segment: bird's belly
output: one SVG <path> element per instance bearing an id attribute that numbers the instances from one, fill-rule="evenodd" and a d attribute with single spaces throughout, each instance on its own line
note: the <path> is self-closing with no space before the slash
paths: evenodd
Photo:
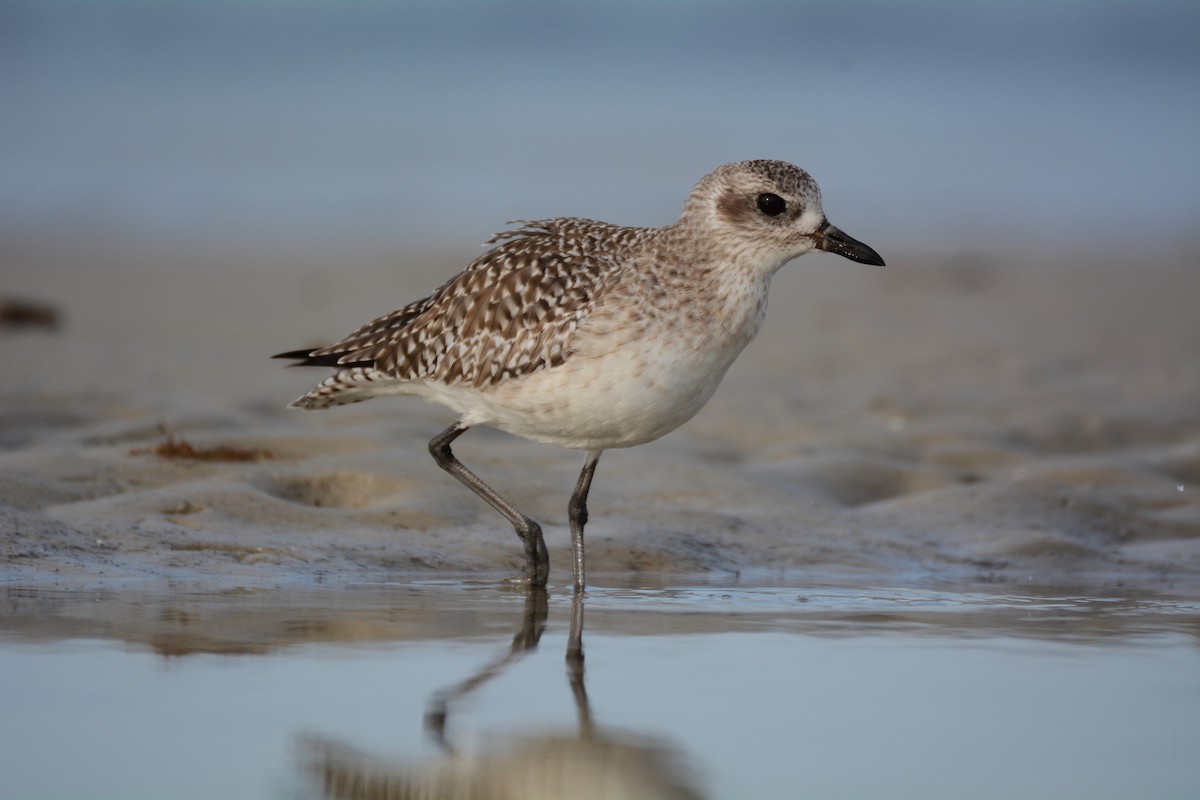
<path id="1" fill-rule="evenodd" d="M 481 391 L 462 391 L 452 386 L 427 387 L 420 394 L 462 412 L 464 424 L 486 424 L 531 440 L 570 448 L 590 450 L 632 446 L 659 438 L 693 417 L 710 398 L 733 360 L 748 342 L 748 338 L 718 348 L 697 346 L 691 342 L 627 343 L 603 353 L 578 353 L 556 368 L 542 370 Z"/>

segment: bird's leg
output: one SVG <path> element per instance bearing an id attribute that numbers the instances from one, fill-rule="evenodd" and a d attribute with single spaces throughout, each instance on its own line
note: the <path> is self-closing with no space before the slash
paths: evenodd
<path id="1" fill-rule="evenodd" d="M 456 422 L 429 442 L 429 450 L 439 466 L 456 478 L 503 515 L 512 525 L 524 544 L 526 557 L 526 581 L 532 586 L 544 586 L 547 582 L 549 571 L 549 558 L 540 526 L 499 495 L 466 467 L 453 455 L 450 444 L 470 427 Z"/>
<path id="2" fill-rule="evenodd" d="M 568 507 L 572 542 L 574 585 L 577 593 L 583 590 L 585 582 L 584 538 L 583 535 L 588 516 L 586 503 L 592 480 L 601 450 L 589 451 Z"/>

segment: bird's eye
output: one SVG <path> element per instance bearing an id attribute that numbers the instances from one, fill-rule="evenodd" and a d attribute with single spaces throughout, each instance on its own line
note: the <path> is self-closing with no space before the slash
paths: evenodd
<path id="1" fill-rule="evenodd" d="M 776 194 L 770 193 L 764 193 L 757 196 L 757 206 L 760 211 L 768 216 L 774 217 L 783 213 L 786 209 L 787 205 L 785 200 Z"/>

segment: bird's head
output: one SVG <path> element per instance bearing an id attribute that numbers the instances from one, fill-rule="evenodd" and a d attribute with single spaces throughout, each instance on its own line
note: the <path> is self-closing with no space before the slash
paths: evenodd
<path id="1" fill-rule="evenodd" d="M 827 221 L 822 207 L 820 188 L 807 172 L 786 162 L 770 160 L 752 160 L 723 165 L 707 175 L 696 185 L 687 201 L 679 224 L 685 228 L 698 227 L 708 237 L 715 237 L 734 257 L 766 270 L 773 271 L 789 261 L 814 250 L 824 250 L 861 263 L 883 266 L 885 262 L 873 249 L 849 236 Z"/>

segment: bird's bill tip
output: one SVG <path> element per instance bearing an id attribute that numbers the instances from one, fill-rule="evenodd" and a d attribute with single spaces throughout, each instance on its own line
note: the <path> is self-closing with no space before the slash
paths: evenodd
<path id="1" fill-rule="evenodd" d="M 862 242 L 855 239 L 831 224 L 826 224 L 823 230 L 817 232 L 814 237 L 817 249 L 836 254 L 856 262 L 876 266 L 885 266 L 884 260 L 874 249 Z"/>

